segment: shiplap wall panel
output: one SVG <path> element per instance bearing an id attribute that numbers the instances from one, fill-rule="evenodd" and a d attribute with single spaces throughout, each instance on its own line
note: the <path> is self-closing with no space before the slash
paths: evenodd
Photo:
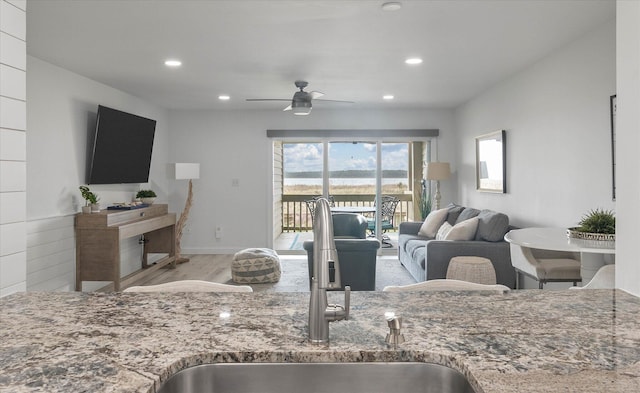
<path id="1" fill-rule="evenodd" d="M 18 99 L 0 96 L 0 128 L 5 128 L 17 130 L 26 130 L 26 102 Z"/>
<path id="2" fill-rule="evenodd" d="M 74 290 L 75 282 L 75 241 L 74 214 L 69 216 L 55 217 L 29 221 L 27 225 L 27 289 L 31 291 L 65 291 Z M 142 248 L 137 238 L 124 239 L 121 243 L 121 274 L 124 276 L 141 268 Z M 108 282 L 86 282 L 82 285 L 84 291 L 96 290 L 108 284 Z"/>
<path id="3" fill-rule="evenodd" d="M 27 289 L 31 291 L 40 290 L 58 290 L 62 287 L 73 289 L 75 282 L 75 247 L 74 216 L 62 216 L 29 221 L 27 225 Z"/>
<path id="4" fill-rule="evenodd" d="M 26 192 L 2 192 L 0 195 L 0 225 L 18 222 L 24 222 L 26 218 Z"/>
<path id="5" fill-rule="evenodd" d="M 23 131 L 0 128 L 0 156 L 3 160 L 18 161 L 26 161 L 26 133 Z"/>
<path id="6" fill-rule="evenodd" d="M 0 65 L 0 96 L 11 97 L 21 100 L 26 100 L 26 92 L 24 88 L 26 84 L 26 72 L 6 65 Z"/>
<path id="7" fill-rule="evenodd" d="M 18 69 L 26 71 L 26 41 L 20 39 L 2 31 L 2 26 L 0 26 L 0 63 L 11 66 Z"/>
<path id="8" fill-rule="evenodd" d="M 15 292 L 26 290 L 26 134 L 26 0 L 0 0 L 0 82 L 0 154 L 0 226 L 0 296 L 5 296 Z"/>
<path id="9" fill-rule="evenodd" d="M 9 4 L 11 4 L 20 9 L 24 11 L 26 11 L 27 4 L 26 0 L 7 0 L 5 1 Z"/>
<path id="10" fill-rule="evenodd" d="M 3 1 L 0 4 L 0 24 L 2 27 L 2 31 L 7 34 L 17 38 L 22 41 L 26 42 L 26 25 L 25 10 L 9 2 Z"/>

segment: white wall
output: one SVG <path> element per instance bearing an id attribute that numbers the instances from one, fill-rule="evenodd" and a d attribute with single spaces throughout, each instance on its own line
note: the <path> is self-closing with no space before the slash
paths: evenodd
<path id="1" fill-rule="evenodd" d="M 105 207 L 115 202 L 130 201 L 137 189 L 151 187 L 159 194 L 158 203 L 168 202 L 168 179 L 166 171 L 168 152 L 168 126 L 166 111 L 135 97 L 28 55 L 27 64 L 29 75 L 27 82 L 27 119 L 30 131 L 27 137 L 27 153 L 29 160 L 27 171 L 27 290 L 73 290 L 75 271 L 75 244 L 73 240 L 73 216 L 83 204 L 78 187 L 86 182 L 87 138 L 94 132 L 97 108 L 99 104 L 157 120 L 149 184 L 119 185 L 96 185 L 91 187 L 100 197 L 100 203 Z M 122 271 L 123 275 L 140 268 L 140 248 L 134 238 L 124 246 Z M 86 283 L 84 289 L 92 289 L 102 285 Z"/>
<path id="2" fill-rule="evenodd" d="M 0 296 L 26 290 L 26 174 L 26 74 L 26 0 L 0 0 L 0 153 Z"/>
<path id="3" fill-rule="evenodd" d="M 464 204 L 503 211 L 509 215 L 513 224 L 519 226 L 549 226 L 566 227 L 574 225 L 586 211 L 594 208 L 615 209 L 617 220 L 616 263 L 616 286 L 636 295 L 640 294 L 640 267 L 637 256 L 637 224 L 640 214 L 638 199 L 640 192 L 640 169 L 638 130 L 640 126 L 640 82 L 638 74 L 640 67 L 640 2 L 618 2 L 617 23 L 609 23 L 501 83 L 458 109 L 455 117 L 461 149 L 459 165 L 462 169 L 459 185 L 459 194 Z M 473 137 L 497 129 L 507 129 L 507 194 L 500 195 L 475 192 L 474 153 Z M 611 155 L 609 95 L 618 95 L 617 130 L 617 202 L 611 201 Z"/>
<path id="4" fill-rule="evenodd" d="M 507 213 L 512 224 L 518 226 L 544 226 L 567 227 L 575 225 L 588 210 L 596 208 L 614 209 L 616 204 L 612 201 L 611 148 L 609 97 L 616 92 L 615 71 L 615 22 L 612 21 L 499 84 L 457 109 L 455 116 L 459 150 L 458 194 L 462 204 L 482 208 L 487 208 Z M 482 193 L 475 190 L 475 137 L 499 129 L 506 129 L 507 161 L 507 194 Z"/>
<path id="5" fill-rule="evenodd" d="M 640 219 L 640 157 L 638 153 L 640 149 L 640 1 L 617 1 L 617 8 L 617 129 L 618 193 L 617 204 L 616 286 L 640 297 L 640 262 L 638 256 L 638 223 Z"/>
<path id="6" fill-rule="evenodd" d="M 449 110 L 332 110 L 316 108 L 310 116 L 300 117 L 279 110 L 249 111 L 170 111 L 170 162 L 197 162 L 201 164 L 200 179 L 194 182 L 194 201 L 187 227 L 182 239 L 183 253 L 230 253 L 246 247 L 265 247 L 270 245 L 270 227 L 272 187 L 271 170 L 271 140 L 266 137 L 266 129 L 345 129 L 440 128 L 438 140 L 439 159 L 443 161 L 454 161 L 453 111 Z M 181 211 L 186 196 L 187 184 L 173 181 L 170 208 L 174 211 Z M 442 182 L 443 205 L 455 200 L 454 182 Z M 224 229 L 222 239 L 215 239 L 215 229 L 218 225 Z M 239 179 L 239 187 L 232 187 L 232 179 Z"/>

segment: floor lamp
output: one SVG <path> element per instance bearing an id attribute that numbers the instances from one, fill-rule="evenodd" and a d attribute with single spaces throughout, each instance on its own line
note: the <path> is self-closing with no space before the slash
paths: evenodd
<path id="1" fill-rule="evenodd" d="M 448 179 L 451 175 L 450 168 L 450 164 L 447 162 L 429 162 L 426 166 L 426 179 L 436 181 L 435 195 L 434 202 L 434 210 L 440 209 L 440 202 L 441 196 L 439 186 L 439 181 Z"/>
<path id="2" fill-rule="evenodd" d="M 193 195 L 193 190 L 192 179 L 199 179 L 200 164 L 196 163 L 174 163 L 174 179 L 179 180 L 189 179 L 188 188 L 188 193 L 184 209 L 177 222 L 176 227 L 176 248 L 175 253 L 177 264 L 188 262 L 190 259 L 181 257 L 181 237 L 187 221 L 189 212 L 192 205 Z"/>

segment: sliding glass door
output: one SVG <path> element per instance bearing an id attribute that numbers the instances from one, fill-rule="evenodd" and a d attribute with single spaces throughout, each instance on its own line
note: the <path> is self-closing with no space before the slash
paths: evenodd
<path id="1" fill-rule="evenodd" d="M 373 142 L 329 142 L 328 147 L 328 194 L 332 196 L 339 206 L 373 206 L 374 198 L 376 193 L 377 157 L 377 144 Z"/>

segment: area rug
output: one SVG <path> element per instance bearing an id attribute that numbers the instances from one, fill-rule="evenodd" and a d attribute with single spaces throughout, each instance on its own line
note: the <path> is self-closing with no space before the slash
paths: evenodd
<path id="1" fill-rule="evenodd" d="M 280 281 L 276 283 L 256 284 L 250 284 L 255 292 L 309 292 L 308 266 L 306 257 L 289 255 L 281 255 L 282 274 Z M 415 281 L 405 268 L 401 265 L 395 256 L 378 257 L 376 268 L 376 291 L 381 291 L 385 286 L 392 285 L 405 285 L 415 283 Z"/>

